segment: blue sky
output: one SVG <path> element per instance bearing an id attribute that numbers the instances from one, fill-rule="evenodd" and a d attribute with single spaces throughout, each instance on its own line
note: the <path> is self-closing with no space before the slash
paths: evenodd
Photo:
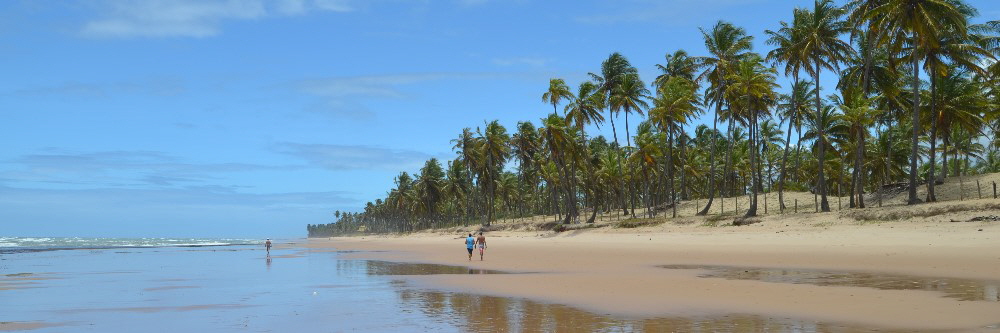
<path id="1" fill-rule="evenodd" d="M 352 211 L 385 194 L 400 171 L 415 172 L 428 158 L 453 159 L 450 141 L 465 127 L 476 127 L 495 118 L 510 129 L 523 119 L 536 122 L 552 110 L 540 98 L 552 77 L 561 77 L 575 87 L 613 51 L 623 52 L 649 81 L 666 53 L 682 48 L 697 56 L 705 53 L 698 27 L 710 27 L 719 19 L 731 21 L 755 36 L 756 51 L 767 52 L 762 32 L 789 18 L 794 6 L 811 6 L 811 0 L 627 0 L 607 1 L 467 0 L 253 0 L 11 1 L 0 2 L 0 53 L 3 57 L 0 81 L 0 143 L 0 236 L 197 236 L 302 237 L 306 223 L 329 223 L 334 210 Z M 981 19 L 1000 17 L 1000 2 L 987 0 L 968 1 L 981 10 Z M 605 126 L 592 133 L 611 132 Z"/>

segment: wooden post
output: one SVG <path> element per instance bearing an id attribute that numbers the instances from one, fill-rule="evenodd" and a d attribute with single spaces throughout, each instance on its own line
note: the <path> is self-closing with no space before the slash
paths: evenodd
<path id="1" fill-rule="evenodd" d="M 764 213 L 765 215 L 768 214 L 767 199 L 767 193 L 764 193 Z"/>
<path id="2" fill-rule="evenodd" d="M 814 202 L 815 212 L 817 213 L 819 212 L 819 208 L 818 195 L 814 194 Z"/>
<path id="3" fill-rule="evenodd" d="M 977 189 L 978 199 L 980 199 L 982 198 L 981 193 L 981 189 L 980 180 L 977 179 L 976 184 L 977 182 Z"/>
<path id="4" fill-rule="evenodd" d="M 794 213 L 797 213 L 797 199 L 794 199 Z"/>
<path id="5" fill-rule="evenodd" d="M 995 181 L 993 181 L 993 195 L 994 199 L 997 199 L 997 186 Z"/>

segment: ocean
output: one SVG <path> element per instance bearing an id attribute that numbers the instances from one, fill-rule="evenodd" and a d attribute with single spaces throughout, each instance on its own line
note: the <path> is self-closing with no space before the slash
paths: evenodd
<path id="1" fill-rule="evenodd" d="M 510 298 L 416 288 L 407 281 L 410 276 L 432 274 L 507 274 L 503 272 L 472 269 L 468 267 L 352 259 L 358 257 L 358 252 L 306 248 L 303 239 L 278 240 L 269 255 L 258 240 L 238 239 L 126 238 L 27 238 L 3 237 L 0 249 L 0 331 L 27 330 L 34 332 L 482 332 L 762 332 L 860 332 L 868 330 L 808 321 L 733 314 L 715 317 L 625 318 L 593 313 L 565 305 L 543 303 L 519 298 Z"/>
<path id="2" fill-rule="evenodd" d="M 212 246 L 248 245 L 262 244 L 264 240 L 256 239 L 218 238 L 99 238 L 77 237 L 0 237 L 0 253 L 27 252 L 55 250 L 84 249 L 138 248 L 147 247 L 189 247 Z"/>

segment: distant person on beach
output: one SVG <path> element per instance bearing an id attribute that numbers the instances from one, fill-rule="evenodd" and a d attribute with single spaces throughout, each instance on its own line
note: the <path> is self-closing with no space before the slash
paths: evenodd
<path id="1" fill-rule="evenodd" d="M 475 248 L 476 240 L 471 233 L 468 236 L 465 241 L 467 248 L 469 261 L 471 261 L 472 256 L 474 248 Z"/>
<path id="2" fill-rule="evenodd" d="M 265 245 L 268 256 L 270 251 L 270 250 L 272 246 L 272 243 L 269 238 L 267 239 L 266 240 Z"/>
<path id="3" fill-rule="evenodd" d="M 481 231 L 476 239 L 476 245 L 479 249 L 480 257 L 481 257 L 481 261 L 483 260 L 484 250 L 486 247 L 486 241 L 485 237 Z"/>

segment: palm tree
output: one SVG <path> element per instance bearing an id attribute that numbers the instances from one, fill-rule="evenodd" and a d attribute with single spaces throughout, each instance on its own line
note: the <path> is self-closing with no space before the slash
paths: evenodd
<path id="1" fill-rule="evenodd" d="M 592 82 L 588 81 L 580 84 L 577 96 L 570 104 L 566 106 L 566 122 L 574 125 L 581 136 L 581 146 L 585 151 L 587 147 L 587 137 L 585 131 L 585 125 L 593 123 L 599 128 L 605 119 L 601 112 L 605 99 L 600 87 Z M 584 173 L 586 182 L 592 175 L 592 168 L 585 168 Z M 592 223 L 596 215 L 597 209 L 596 205 L 591 216 L 587 221 Z M 573 164 L 574 174 L 576 174 L 576 163 Z"/>
<path id="2" fill-rule="evenodd" d="M 555 165 L 561 172 L 561 178 L 566 199 L 566 214 L 563 223 L 568 224 L 576 215 L 576 196 L 573 192 L 570 183 L 574 176 L 569 169 L 567 160 L 574 153 L 571 151 L 574 147 L 573 140 L 563 119 L 554 113 L 542 119 L 543 126 L 539 130 L 541 139 L 546 149 L 550 154 Z"/>
<path id="3" fill-rule="evenodd" d="M 631 146 L 628 122 L 628 115 L 633 112 L 642 115 L 644 109 L 648 108 L 648 103 L 645 101 L 650 98 L 649 91 L 639 77 L 638 73 L 630 73 L 623 76 L 621 81 L 616 90 L 612 90 L 612 95 L 610 101 L 612 108 L 623 111 L 625 115 L 626 129 L 626 138 L 627 142 L 626 147 Z"/>
<path id="4" fill-rule="evenodd" d="M 665 55 L 665 65 L 656 64 L 656 66 L 662 73 L 654 80 L 653 85 L 658 89 L 664 86 L 670 78 L 679 77 L 694 82 L 698 71 L 702 68 L 698 58 L 690 57 L 685 50 L 678 50 L 671 54 Z"/>
<path id="5" fill-rule="evenodd" d="M 852 205 L 856 202 L 858 208 L 864 208 L 863 195 L 864 193 L 863 188 L 864 180 L 862 170 L 863 166 L 864 154 L 867 147 L 866 140 L 869 136 L 869 127 L 873 125 L 878 116 L 879 111 L 872 108 L 870 100 L 857 93 L 852 94 L 847 94 L 843 99 L 839 98 L 834 98 L 834 104 L 840 109 L 843 114 L 842 119 L 849 128 L 850 141 L 853 141 L 853 146 L 855 149 L 854 171 L 852 174 L 851 195 L 852 197 L 850 201 Z"/>
<path id="6" fill-rule="evenodd" d="M 926 46 L 921 52 L 924 64 L 924 68 L 929 77 L 931 85 L 931 102 L 930 107 L 933 118 L 940 118 L 940 113 L 937 109 L 937 85 L 938 77 L 948 75 L 949 70 L 959 67 L 975 72 L 982 76 L 987 75 L 986 71 L 978 65 L 979 59 L 993 57 L 990 53 L 977 45 L 970 37 L 954 33 L 946 33 L 936 43 Z M 935 155 L 938 127 L 938 121 L 931 120 L 930 143 L 930 156 L 929 160 L 930 170 L 927 185 L 927 201 L 936 201 L 934 190 Z M 971 16 L 971 12 L 965 14 Z"/>
<path id="7" fill-rule="evenodd" d="M 481 143 L 479 147 L 481 156 L 484 163 L 481 170 L 481 177 L 485 186 L 484 190 L 486 191 L 487 199 L 485 204 L 486 210 L 484 225 L 489 226 L 493 219 L 494 214 L 496 189 L 502 167 L 506 162 L 509 157 L 510 151 L 510 147 L 507 142 L 511 141 L 506 130 L 496 119 L 486 124 L 485 132 L 480 132 L 478 139 Z"/>
<path id="8" fill-rule="evenodd" d="M 769 37 L 766 43 L 776 47 L 768 53 L 767 59 L 775 64 L 784 63 L 784 75 L 792 75 L 792 92 L 788 95 L 782 95 L 778 98 L 786 102 L 780 106 L 785 111 L 784 118 L 788 120 L 788 128 L 784 151 L 782 158 L 778 187 L 779 210 L 784 210 L 783 192 L 787 173 L 786 168 L 791 139 L 792 126 L 796 125 L 799 129 L 799 140 L 796 150 L 801 147 L 801 123 L 802 115 L 799 111 L 804 111 L 805 94 L 808 90 L 808 84 L 799 80 L 799 74 L 804 64 L 804 60 L 801 56 L 801 51 L 804 27 L 806 19 L 801 10 L 793 10 L 793 23 L 780 22 L 781 28 L 776 31 L 766 30 L 765 32 Z M 796 162 L 796 170 L 798 170 L 798 162 Z"/>
<path id="9" fill-rule="evenodd" d="M 706 101 L 715 104 L 716 108 L 714 115 L 712 132 L 716 132 L 720 112 L 722 108 L 724 93 L 726 86 L 726 72 L 748 53 L 752 47 L 752 36 L 747 35 L 745 30 L 724 21 L 718 21 L 710 33 L 700 28 L 706 46 L 711 56 L 698 58 L 698 63 L 703 64 L 707 69 L 699 76 L 699 80 L 707 80 L 713 88 L 712 100 L 706 92 Z M 711 151 L 709 159 L 710 170 L 708 187 L 706 189 L 708 200 L 705 207 L 697 215 L 706 215 L 710 209 L 715 196 L 715 155 L 716 149 L 715 136 L 712 136 Z"/>
<path id="10" fill-rule="evenodd" d="M 518 162 L 521 182 L 533 188 L 538 184 L 537 180 L 538 174 L 538 164 L 535 162 L 540 151 L 540 145 L 536 127 L 530 122 L 524 121 L 518 123 L 516 133 L 512 135 L 511 142 L 512 153 Z"/>
<path id="11" fill-rule="evenodd" d="M 785 133 L 780 128 L 780 124 L 776 123 L 773 120 L 769 119 L 760 124 L 759 132 L 761 148 L 759 150 L 762 156 L 767 156 L 767 169 L 768 191 L 773 191 L 773 166 L 775 157 L 775 151 L 784 142 L 780 136 Z"/>
<path id="12" fill-rule="evenodd" d="M 816 0 L 812 11 L 808 11 L 805 15 L 807 17 L 802 32 L 804 36 L 802 40 L 801 55 L 809 66 L 804 69 L 811 74 L 816 84 L 815 98 L 818 118 L 823 109 L 820 94 L 820 73 L 823 69 L 839 71 L 839 63 L 843 63 L 853 51 L 850 45 L 838 37 L 850 30 L 845 22 L 840 19 L 844 14 L 844 10 L 833 5 L 832 0 Z M 830 207 L 827 198 L 827 192 L 824 165 L 826 145 L 820 145 L 818 157 L 818 189 L 821 199 L 821 210 L 829 213 Z M 825 134 L 821 132 L 817 134 L 821 137 Z"/>
<path id="13" fill-rule="evenodd" d="M 669 181 L 672 212 L 672 217 L 676 217 L 676 208 L 677 202 L 674 181 L 673 149 L 675 132 L 682 131 L 682 127 L 690 119 L 700 114 L 700 97 L 693 82 L 681 76 L 676 76 L 666 80 L 659 87 L 657 97 L 653 100 L 654 105 L 650 111 L 650 121 L 668 136 L 667 142 L 666 167 L 664 173 Z"/>
<path id="14" fill-rule="evenodd" d="M 982 84 L 973 80 L 970 71 L 952 66 L 947 70 L 945 75 L 936 79 L 937 83 L 936 92 L 937 96 L 933 99 L 935 111 L 932 118 L 927 122 L 933 122 L 942 133 L 943 144 L 942 149 L 943 169 L 939 178 L 942 182 L 948 173 L 948 152 L 955 150 L 951 146 L 953 133 L 960 131 L 971 133 L 979 133 L 986 124 L 982 115 L 987 114 L 991 109 L 987 96 L 983 94 Z"/>
<path id="15" fill-rule="evenodd" d="M 468 179 L 467 183 L 470 187 L 470 192 L 473 185 L 473 169 L 479 169 L 482 162 L 476 152 L 479 150 L 477 143 L 470 128 L 466 127 L 457 139 L 450 140 L 454 144 L 453 148 L 458 154 L 457 160 L 459 160 L 466 166 L 466 175 Z M 466 227 L 469 218 L 472 216 L 472 206 L 471 202 L 472 198 L 471 192 L 466 197 Z"/>
<path id="16" fill-rule="evenodd" d="M 966 15 L 956 7 L 954 0 L 887 0 L 886 2 L 867 13 L 864 18 L 871 20 L 870 28 L 875 36 L 885 43 L 892 54 L 902 54 L 905 47 L 910 49 L 909 59 L 912 71 L 911 84 L 912 110 L 910 171 L 907 204 L 915 204 L 921 202 L 917 196 L 917 164 L 920 126 L 919 121 L 919 69 L 918 62 L 922 51 L 939 44 L 939 39 L 945 36 L 944 32 L 965 36 L 967 26 Z"/>
<path id="17" fill-rule="evenodd" d="M 619 146 L 614 119 L 615 114 L 619 111 L 616 107 L 622 104 L 612 102 L 615 92 L 621 90 L 620 87 L 626 76 L 637 73 L 637 71 L 624 56 L 617 52 L 613 52 L 606 60 L 602 62 L 600 75 L 593 73 L 588 73 L 594 81 L 604 92 L 603 97 L 607 99 L 604 104 L 608 109 L 610 122 L 612 126 L 614 143 Z M 626 192 L 623 174 L 619 174 L 618 177 L 621 182 L 622 196 Z M 624 201 L 624 197 L 622 197 L 621 206 L 627 215 L 628 210 Z M 618 171 L 622 170 L 620 161 L 618 161 Z M 618 153 L 616 156 L 622 156 Z"/>
<path id="18" fill-rule="evenodd" d="M 415 187 L 417 192 L 417 196 L 422 205 L 421 210 L 423 211 L 427 221 L 432 222 L 438 220 L 438 207 L 443 197 L 444 178 L 445 174 L 440 164 L 436 158 L 432 158 L 426 162 L 424 166 L 420 171 L 415 182 Z"/>
<path id="19" fill-rule="evenodd" d="M 730 85 L 726 93 L 732 95 L 730 108 L 742 114 L 739 118 L 745 120 L 749 126 L 749 167 L 750 179 L 756 179 L 754 169 L 757 165 L 758 154 L 756 145 L 758 133 L 757 127 L 759 119 L 762 113 L 767 116 L 771 105 L 776 101 L 776 94 L 773 90 L 779 86 L 775 82 L 777 71 L 772 68 L 764 67 L 763 60 L 759 56 L 753 55 L 739 62 L 734 70 L 728 73 L 727 78 Z M 757 206 L 757 191 L 761 186 L 752 181 L 750 186 L 752 194 L 750 206 L 745 216 L 749 217 L 756 216 Z"/>
<path id="20" fill-rule="evenodd" d="M 564 99 L 572 101 L 575 98 L 567 85 L 563 79 L 553 78 L 549 82 L 549 88 L 542 96 L 542 101 L 553 106 L 553 112 L 557 112 L 557 104 Z"/>

